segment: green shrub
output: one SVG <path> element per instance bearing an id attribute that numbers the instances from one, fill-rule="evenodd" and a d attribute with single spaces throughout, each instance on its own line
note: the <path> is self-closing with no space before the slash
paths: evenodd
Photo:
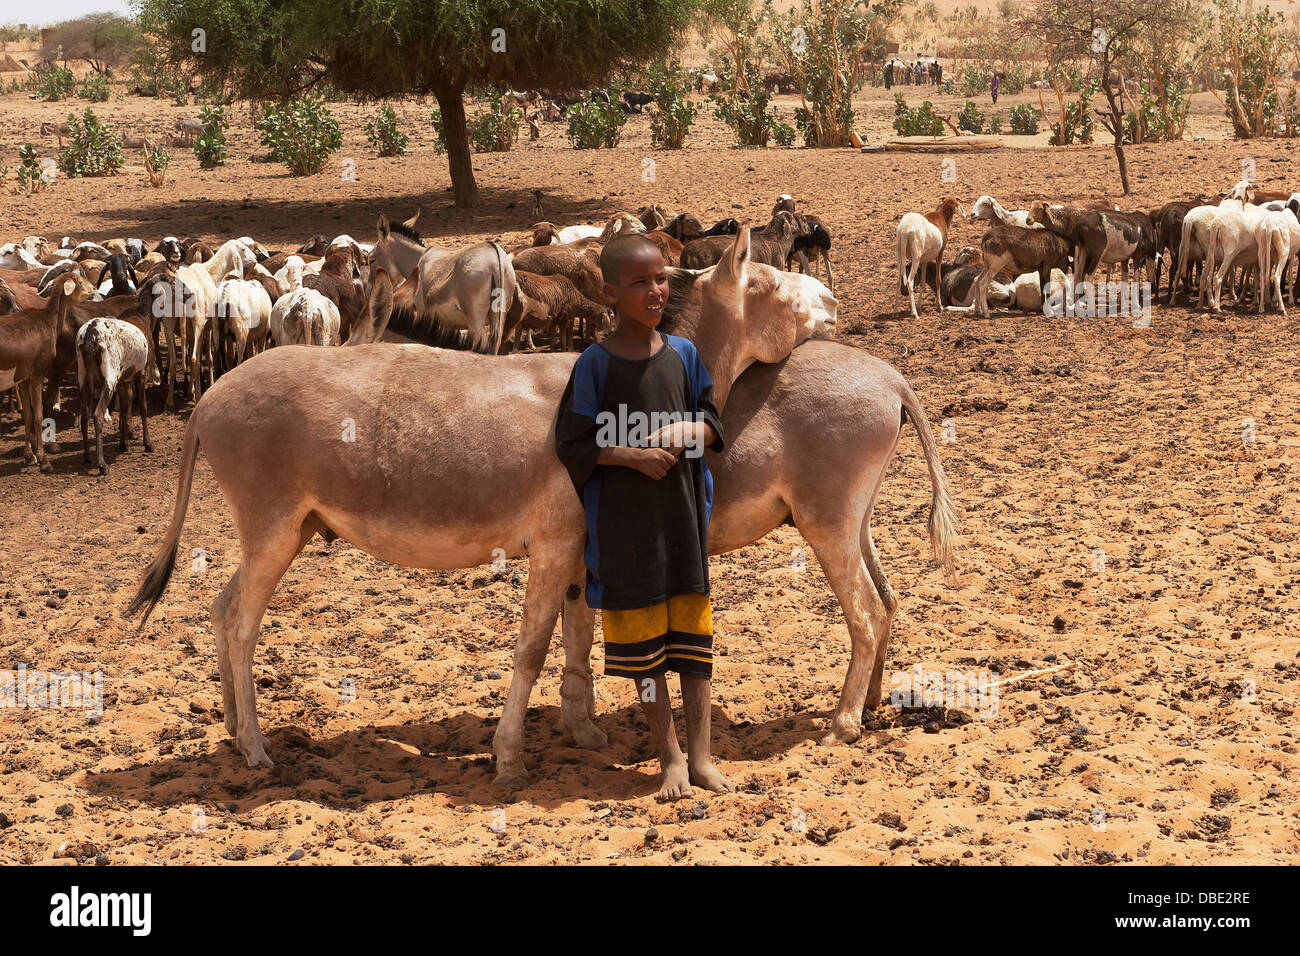
<path id="1" fill-rule="evenodd" d="M 1023 68 L 1016 67 L 1008 71 L 1002 73 L 1000 84 L 1000 94 L 1016 94 L 1022 92 L 1028 82 L 1028 78 Z"/>
<path id="2" fill-rule="evenodd" d="M 957 115 L 957 122 L 959 129 L 978 134 L 984 132 L 985 122 L 985 115 L 978 109 L 973 101 L 967 100 L 962 109 Z"/>
<path id="3" fill-rule="evenodd" d="M 149 146 L 144 151 L 144 159 L 148 180 L 152 186 L 159 187 L 165 184 L 166 178 L 166 171 L 170 164 L 172 158 L 170 152 L 162 147 L 155 147 Z"/>
<path id="4" fill-rule="evenodd" d="M 794 138 L 778 127 L 790 128 L 782 120 L 775 108 L 770 107 L 771 94 L 763 85 L 762 79 L 753 63 L 745 62 L 746 78 L 749 87 L 747 100 L 734 94 L 710 94 L 709 98 L 715 105 L 715 115 L 733 130 L 738 147 L 766 147 L 769 140 L 775 136 L 779 144 L 784 139 L 788 145 Z M 808 111 L 801 108 L 795 110 L 796 123 L 806 136 L 812 118 Z"/>
<path id="5" fill-rule="evenodd" d="M 294 175 L 313 174 L 320 171 L 329 155 L 342 146 L 342 136 L 338 125 L 324 105 L 324 100 L 319 96 L 310 95 L 293 99 L 282 105 L 264 104 L 262 118 L 255 124 L 262 141 Z"/>
<path id="6" fill-rule="evenodd" d="M 974 96 L 988 90 L 991 75 L 973 66 L 967 65 L 964 69 L 962 84 L 962 91 L 965 96 Z"/>
<path id="7" fill-rule="evenodd" d="M 212 168 L 224 162 L 227 156 L 225 130 L 229 126 L 224 114 L 224 107 L 218 106 L 210 107 L 206 106 L 201 108 L 199 117 L 203 124 L 202 130 L 191 148 L 203 169 Z"/>
<path id="8" fill-rule="evenodd" d="M 941 81 L 936 88 L 939 94 L 944 95 L 955 96 L 958 92 L 956 84 L 952 77 L 948 76 Z"/>
<path id="9" fill-rule="evenodd" d="M 1026 103 L 1009 108 L 1008 116 L 1011 134 L 1019 135 L 1034 135 L 1038 133 L 1040 111 Z"/>
<path id="10" fill-rule="evenodd" d="M 114 175 L 124 162 L 120 143 L 107 127 L 102 125 L 90 107 L 86 107 L 80 120 L 72 113 L 68 114 L 69 131 L 68 144 L 58 158 L 57 167 L 70 177 Z"/>
<path id="11" fill-rule="evenodd" d="M 1049 122 L 1052 135 L 1049 140 L 1050 145 L 1070 145 L 1074 143 L 1087 144 L 1092 142 L 1093 124 L 1090 90 L 1086 89 L 1078 100 L 1065 103 L 1064 130 L 1061 129 L 1062 124 Z"/>
<path id="12" fill-rule="evenodd" d="M 53 68 L 38 74 L 35 83 L 36 96 L 46 101 L 56 101 L 71 96 L 74 90 L 75 80 L 72 71 L 66 68 Z"/>
<path id="13" fill-rule="evenodd" d="M 782 121 L 776 121 L 772 129 L 772 136 L 778 146 L 786 147 L 793 146 L 797 132 L 795 128 Z"/>
<path id="14" fill-rule="evenodd" d="M 895 116 L 893 127 L 899 136 L 939 136 L 943 134 L 944 125 L 941 119 L 934 114 L 932 104 L 926 100 L 918 108 L 909 108 L 906 103 L 902 94 L 898 92 L 895 96 Z"/>
<path id="15" fill-rule="evenodd" d="M 992 115 L 988 117 L 988 130 L 990 134 L 997 135 L 1001 133 L 1003 124 L 1003 118 L 999 115 Z"/>
<path id="16" fill-rule="evenodd" d="M 618 99 L 611 93 L 610 102 L 597 101 L 574 104 L 568 111 L 568 137 L 576 149 L 613 148 L 617 145 L 627 118 Z"/>
<path id="17" fill-rule="evenodd" d="M 46 185 L 42 179 L 42 171 L 36 149 L 31 143 L 24 143 L 19 146 L 20 165 L 17 171 L 17 177 L 19 185 L 25 192 L 30 193 L 38 191 Z"/>
<path id="18" fill-rule="evenodd" d="M 467 120 L 467 132 L 470 145 L 475 152 L 502 152 L 509 151 L 517 141 L 520 124 L 523 118 L 523 112 L 512 101 L 508 107 L 503 104 L 500 97 L 491 99 L 487 112 L 477 114 L 471 119 Z"/>
<path id="19" fill-rule="evenodd" d="M 435 133 L 434 152 L 442 154 L 447 152 L 447 148 L 440 109 L 435 108 L 431 110 L 430 119 Z"/>
<path id="20" fill-rule="evenodd" d="M 110 92 L 107 81 L 102 75 L 88 76 L 77 93 L 80 98 L 95 102 L 103 102 L 109 99 Z"/>
<path id="21" fill-rule="evenodd" d="M 389 105 L 384 105 L 373 122 L 365 125 L 368 141 L 372 147 L 378 147 L 380 157 L 404 155 L 410 138 L 398 130 L 395 110 Z"/>
<path id="22" fill-rule="evenodd" d="M 653 71 L 649 83 L 649 89 L 654 98 L 653 109 L 651 115 L 651 142 L 654 147 L 666 149 L 678 149 L 682 147 L 686 136 L 700 107 L 688 100 L 690 86 L 683 78 L 680 62 L 675 59 L 666 69 Z"/>

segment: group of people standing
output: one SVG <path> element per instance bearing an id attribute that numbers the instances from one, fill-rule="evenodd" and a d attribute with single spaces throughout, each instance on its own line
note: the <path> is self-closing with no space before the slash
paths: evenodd
<path id="1" fill-rule="evenodd" d="M 893 59 L 884 63 L 884 85 L 887 90 L 896 85 L 938 85 L 942 80 L 942 68 L 937 59 L 918 59 L 912 63 L 897 59 Z"/>

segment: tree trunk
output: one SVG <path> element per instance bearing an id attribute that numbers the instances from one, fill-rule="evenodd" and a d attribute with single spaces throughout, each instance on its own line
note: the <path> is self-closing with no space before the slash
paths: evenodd
<path id="1" fill-rule="evenodd" d="M 454 201 L 456 208 L 467 208 L 477 204 L 478 191 L 473 172 L 466 125 L 463 86 L 443 86 L 433 91 L 441 112 L 444 135 L 446 140 L 449 172 L 452 182 Z"/>
<path id="2" fill-rule="evenodd" d="M 1114 139 L 1114 150 L 1117 158 L 1124 195 L 1130 195 L 1130 190 L 1126 161 L 1123 149 L 1123 140 L 1124 132 L 1122 108 L 1118 104 L 1111 86 L 1107 83 L 1103 88 L 1110 108 L 1113 127 L 1111 131 Z"/>

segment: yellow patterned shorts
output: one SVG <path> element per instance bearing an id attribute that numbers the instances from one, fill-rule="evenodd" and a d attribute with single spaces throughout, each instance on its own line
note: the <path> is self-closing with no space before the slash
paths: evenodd
<path id="1" fill-rule="evenodd" d="M 666 602 L 643 608 L 627 610 L 603 609 L 601 613 L 605 650 L 605 675 L 638 678 L 657 675 L 672 669 L 684 675 L 708 678 L 712 676 L 713 634 L 710 599 L 708 594 L 682 594 L 673 596 Z"/>

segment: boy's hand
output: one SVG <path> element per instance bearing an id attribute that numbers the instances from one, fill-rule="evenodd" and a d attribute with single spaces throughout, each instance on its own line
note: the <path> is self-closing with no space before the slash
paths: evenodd
<path id="1" fill-rule="evenodd" d="M 666 448 L 679 457 L 687 449 L 697 449 L 701 451 L 717 438 L 714 431 L 707 422 L 677 422 L 660 428 L 650 435 L 647 441 L 649 445 Z"/>
<path id="2" fill-rule="evenodd" d="M 628 464 L 649 477 L 658 480 L 665 476 L 677 462 L 677 454 L 667 448 L 634 448 L 627 451 L 634 453 Z"/>

